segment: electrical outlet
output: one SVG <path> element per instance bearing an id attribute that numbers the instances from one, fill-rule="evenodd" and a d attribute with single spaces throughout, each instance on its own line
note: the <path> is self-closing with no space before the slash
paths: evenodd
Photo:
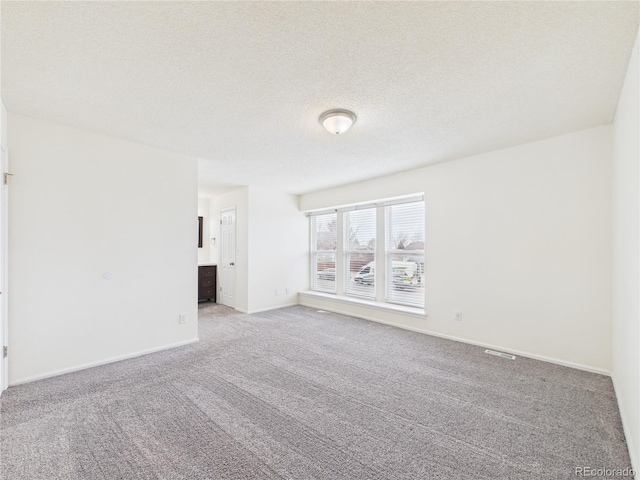
<path id="1" fill-rule="evenodd" d="M 186 313 L 183 313 L 179 314 L 179 323 L 182 324 L 186 324 L 187 322 L 187 315 Z"/>
<path id="2" fill-rule="evenodd" d="M 289 287 L 285 288 L 285 294 L 289 294 L 289 288 L 287 288 Z"/>
<path id="3" fill-rule="evenodd" d="M 280 293 L 278 289 L 275 289 L 275 296 L 281 295 L 280 294 Z"/>
<path id="4" fill-rule="evenodd" d="M 462 319 L 462 311 L 460 310 L 454 310 L 454 319 L 457 321 L 461 321 Z"/>

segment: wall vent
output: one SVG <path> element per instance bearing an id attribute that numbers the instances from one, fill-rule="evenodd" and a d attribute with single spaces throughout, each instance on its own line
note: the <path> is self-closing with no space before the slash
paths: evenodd
<path id="1" fill-rule="evenodd" d="M 495 351 L 487 349 L 486 348 L 485 353 L 496 356 L 512 360 L 516 360 L 516 356 L 502 352 Z"/>

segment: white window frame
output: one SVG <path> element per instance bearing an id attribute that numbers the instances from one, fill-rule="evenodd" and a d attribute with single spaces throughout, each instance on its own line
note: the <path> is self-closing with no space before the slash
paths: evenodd
<path id="1" fill-rule="evenodd" d="M 315 292 L 341 297 L 346 301 L 352 298 L 354 302 L 364 300 L 362 296 L 345 292 L 346 273 L 345 273 L 347 254 L 345 250 L 344 213 L 348 211 L 376 207 L 376 241 L 375 256 L 376 260 L 375 283 L 375 294 L 373 299 L 367 298 L 379 304 L 388 305 L 392 307 L 424 309 L 425 305 L 424 300 L 421 305 L 387 300 L 386 284 L 388 280 L 386 275 L 388 259 L 392 253 L 387 248 L 387 224 L 386 207 L 391 205 L 412 203 L 424 200 L 424 194 L 354 205 L 327 210 L 307 213 L 310 218 L 310 282 L 310 289 Z M 312 227 L 311 217 L 336 212 L 337 228 L 336 250 L 330 252 L 335 254 L 335 291 L 331 291 L 315 288 L 316 260 L 315 256 L 319 251 L 314 249 L 315 236 Z"/>

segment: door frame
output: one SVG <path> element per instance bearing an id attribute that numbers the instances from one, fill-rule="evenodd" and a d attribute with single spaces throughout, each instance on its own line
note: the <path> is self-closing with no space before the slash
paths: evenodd
<path id="1" fill-rule="evenodd" d="M 0 145 L 0 243 L 0 394 L 9 387 L 9 360 L 8 355 L 5 359 L 3 352 L 4 348 L 9 346 L 8 337 L 9 328 L 8 323 L 8 215 L 8 192 L 9 186 L 7 181 L 8 167 L 8 151 L 4 146 Z"/>

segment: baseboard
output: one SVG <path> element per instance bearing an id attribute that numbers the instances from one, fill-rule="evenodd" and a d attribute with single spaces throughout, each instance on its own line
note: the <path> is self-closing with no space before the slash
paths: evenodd
<path id="1" fill-rule="evenodd" d="M 616 387 L 616 380 L 614 375 L 611 376 L 617 403 L 620 415 L 627 446 L 632 468 L 636 474 L 634 477 L 636 479 L 640 478 L 640 464 L 638 464 L 639 459 L 637 455 L 638 450 L 636 450 L 636 446 L 632 444 L 632 438 L 629 431 L 629 425 L 627 418 L 626 411 L 623 404 L 620 401 L 620 396 Z"/>
<path id="2" fill-rule="evenodd" d="M 300 304 L 297 302 L 293 302 L 295 303 L 290 303 L 282 305 L 275 306 L 259 309 L 251 310 L 241 313 L 254 314 L 269 311 L 287 307 L 296 306 Z"/>
<path id="3" fill-rule="evenodd" d="M 63 369 L 53 371 L 20 379 L 14 382 L 10 381 L 9 386 L 14 386 L 53 377 L 82 370 L 94 367 L 108 364 L 141 356 L 190 344 L 198 342 L 198 338 L 190 340 L 139 351 L 132 353 L 80 365 Z"/>
<path id="4" fill-rule="evenodd" d="M 328 307 L 324 305 L 321 307 L 312 303 L 306 303 L 302 300 L 301 305 L 313 308 L 318 308 L 336 313 L 372 321 L 419 333 L 425 334 L 437 337 L 500 351 L 524 357 L 547 362 L 594 373 L 610 376 L 611 372 L 609 370 L 601 369 L 585 365 L 535 354 L 528 352 L 512 349 L 498 345 L 480 342 L 463 338 L 423 329 L 383 320 L 371 316 L 355 314 L 346 310 L 334 307 Z"/>

